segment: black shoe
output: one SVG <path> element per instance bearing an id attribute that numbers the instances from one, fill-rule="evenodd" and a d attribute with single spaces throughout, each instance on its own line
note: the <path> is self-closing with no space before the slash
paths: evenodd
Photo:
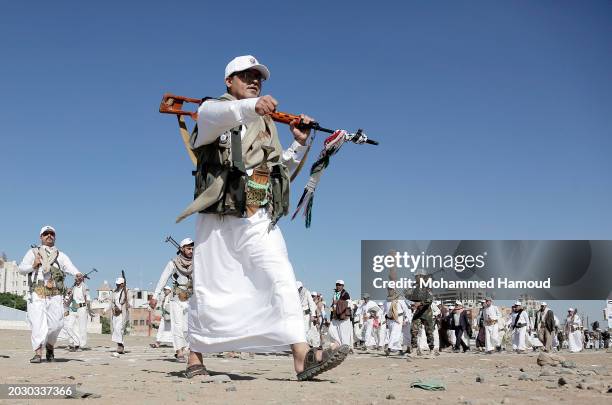
<path id="1" fill-rule="evenodd" d="M 52 348 L 47 347 L 46 352 L 46 358 L 47 362 L 54 362 L 55 357 L 54 356 L 54 349 Z"/>
<path id="2" fill-rule="evenodd" d="M 35 354 L 33 358 L 31 360 L 30 358 L 30 363 L 41 363 L 41 356 L 39 354 Z"/>

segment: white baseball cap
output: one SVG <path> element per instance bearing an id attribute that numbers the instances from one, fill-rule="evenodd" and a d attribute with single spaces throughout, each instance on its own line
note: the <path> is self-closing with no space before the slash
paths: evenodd
<path id="1" fill-rule="evenodd" d="M 516 301 L 514 305 L 518 306 L 522 306 L 522 303 L 520 301 Z"/>
<path id="2" fill-rule="evenodd" d="M 344 285 L 344 283 L 345 285 L 344 280 L 343 280 L 339 279 L 341 280 L 336 280 L 336 284 Z"/>
<path id="3" fill-rule="evenodd" d="M 298 289 L 303 287 L 303 283 L 300 281 L 296 281 L 296 285 Z"/>
<path id="4" fill-rule="evenodd" d="M 250 55 L 246 55 L 242 56 L 238 56 L 229 62 L 225 69 L 225 79 L 234 73 L 243 71 L 249 69 L 254 69 L 259 71 L 262 75 L 265 80 L 268 80 L 270 76 L 270 72 L 268 68 L 264 65 L 260 64 L 254 56 Z"/>
<path id="5" fill-rule="evenodd" d="M 312 291 L 311 294 L 311 296 L 317 296 L 318 293 L 316 291 Z"/>
<path id="6" fill-rule="evenodd" d="M 41 236 L 44 232 L 51 231 L 54 233 L 56 233 L 55 229 L 51 226 L 47 225 L 45 226 L 43 226 L 40 231 L 39 236 Z"/>
<path id="7" fill-rule="evenodd" d="M 545 302 L 541 302 L 541 304 L 539 305 L 543 306 L 547 306 L 547 303 Z"/>
<path id="8" fill-rule="evenodd" d="M 125 281 L 123 277 L 119 277 L 115 280 L 117 281 L 114 283 L 118 284 L 116 285 L 123 284 Z"/>
<path id="9" fill-rule="evenodd" d="M 190 238 L 186 238 L 182 240 L 181 241 L 179 245 L 181 247 L 183 247 L 187 245 L 194 244 L 194 241 Z"/>
<path id="10" fill-rule="evenodd" d="M 162 289 L 167 290 L 165 289 L 170 290 L 171 290 L 171 287 L 167 286 L 163 286 L 165 287 Z"/>
<path id="11" fill-rule="evenodd" d="M 458 306 L 462 306 L 462 302 L 458 300 L 454 303 Z"/>

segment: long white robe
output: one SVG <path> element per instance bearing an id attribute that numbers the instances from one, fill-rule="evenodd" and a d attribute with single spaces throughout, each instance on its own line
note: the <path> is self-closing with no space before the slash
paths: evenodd
<path id="1" fill-rule="evenodd" d="M 187 301 L 180 301 L 177 295 L 172 293 L 168 307 L 171 318 L 170 326 L 172 334 L 173 349 L 176 351 L 186 348 L 188 345 L 186 338 L 187 332 L 189 305 Z M 174 262 L 170 260 L 165 267 L 155 289 L 155 295 L 160 300 L 164 300 L 163 288 L 171 277 L 173 282 L 181 286 L 187 286 L 190 279 L 176 270 Z"/>
<path id="2" fill-rule="evenodd" d="M 74 318 L 73 322 L 75 334 L 78 338 L 78 342 L 73 343 L 77 346 L 85 347 L 87 343 L 87 326 L 89 318 L 89 312 L 87 306 L 82 306 L 77 308 L 76 312 L 70 312 L 69 316 Z M 73 287 L 73 301 L 78 305 L 86 304 L 90 301 L 89 290 L 87 286 L 83 281 L 81 284 Z"/>
<path id="3" fill-rule="evenodd" d="M 397 321 L 390 319 L 387 320 L 387 325 L 389 332 L 388 349 L 394 351 L 398 351 L 402 350 L 403 339 L 402 330 L 405 320 L 409 310 L 407 306 L 403 300 L 398 300 L 397 303 L 398 308 L 397 311 L 400 315 Z M 386 302 L 384 312 L 390 318 L 393 302 Z"/>
<path id="4" fill-rule="evenodd" d="M 368 300 L 368 302 L 363 302 L 358 308 L 355 314 L 363 323 L 363 327 L 361 329 L 361 339 L 366 347 L 373 347 L 377 346 L 377 338 L 374 333 L 373 323 L 373 319 L 370 315 L 370 311 L 375 311 L 379 320 L 383 315 L 383 309 L 378 306 L 375 302 Z"/>
<path id="5" fill-rule="evenodd" d="M 156 342 L 170 343 L 174 343 L 173 338 L 172 327 L 172 323 L 171 319 L 167 321 L 164 318 L 162 309 L 162 315 L 158 329 L 156 337 Z M 168 312 L 170 312 L 170 302 L 173 294 L 169 294 L 164 296 L 161 302 L 161 308 L 167 308 Z"/>
<path id="6" fill-rule="evenodd" d="M 405 321 L 402 327 L 403 342 L 402 342 L 404 346 L 411 347 L 411 329 L 412 317 L 413 315 L 412 310 L 408 304 L 404 301 L 408 310 L 406 316 Z"/>
<path id="7" fill-rule="evenodd" d="M 122 305 L 120 301 L 124 300 L 122 292 L 113 291 L 111 296 L 110 309 L 112 315 L 113 304 L 122 309 L 122 313 L 117 316 L 113 314 L 111 318 L 111 338 L 114 343 L 124 344 L 123 335 L 125 324 L 128 321 L 125 316 L 126 314 L 126 304 Z"/>
<path id="8" fill-rule="evenodd" d="M 527 330 L 529 323 L 529 318 L 527 313 L 524 309 L 520 314 L 514 313 L 512 315 L 511 325 L 515 325 L 515 322 L 518 323 L 526 325 L 519 328 L 519 327 L 514 328 L 512 334 L 512 344 L 513 350 L 527 350 L 526 340 L 527 342 Z M 516 322 L 517 315 L 519 317 L 518 322 Z"/>
<path id="9" fill-rule="evenodd" d="M 27 317 L 31 330 L 31 344 L 34 351 L 44 344 L 54 345 L 63 326 L 64 320 L 64 311 L 63 298 L 62 294 L 48 297 L 41 297 L 33 291 L 27 304 Z M 45 283 L 51 279 L 51 272 L 44 273 L 41 266 L 37 271 L 32 267 L 35 257 L 34 249 L 29 249 L 19 265 L 19 273 L 24 274 L 34 273 L 37 277 L 32 277 L 34 285 L 39 281 Z M 75 276 L 79 273 L 78 269 L 74 266 L 69 257 L 60 251 L 57 259 L 60 269 L 64 272 Z"/>
<path id="10" fill-rule="evenodd" d="M 483 312 L 485 328 L 485 351 L 492 351 L 496 349 L 501 344 L 499 336 L 499 323 L 501 320 L 501 313 L 497 306 L 493 305 L 488 306 L 490 307 L 485 307 Z"/>
<path id="11" fill-rule="evenodd" d="M 295 278 L 281 231 L 277 226 L 270 229 L 270 220 L 265 209 L 261 209 L 248 218 L 210 214 L 197 214 L 193 278 L 194 293 L 189 302 L 188 331 L 188 342 L 191 350 L 197 352 L 220 352 L 227 351 L 268 352 L 288 350 L 291 344 L 305 342 L 303 318 Z"/>
<path id="12" fill-rule="evenodd" d="M 310 346 L 317 347 L 319 346 L 320 342 L 318 331 L 314 325 L 312 321 L 316 314 L 316 305 L 313 300 L 310 291 L 303 286 L 298 292 L 300 299 L 303 315 L 304 328 L 305 334 L 305 338 L 307 342 Z"/>
<path id="13" fill-rule="evenodd" d="M 566 328 L 568 328 L 567 335 L 568 333 L 568 347 L 570 352 L 579 352 L 583 350 L 583 332 L 580 328 L 582 324 L 581 318 L 577 314 L 572 317 L 568 317 L 566 320 Z M 575 331 L 571 332 L 570 326 L 574 327 Z"/>

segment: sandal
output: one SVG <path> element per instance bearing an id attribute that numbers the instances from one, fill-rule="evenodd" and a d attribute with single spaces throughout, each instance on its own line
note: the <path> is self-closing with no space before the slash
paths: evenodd
<path id="1" fill-rule="evenodd" d="M 316 360 L 316 349 L 312 348 L 307 352 L 304 363 L 304 370 L 297 374 L 298 381 L 310 380 L 316 376 L 322 373 L 330 370 L 337 366 L 344 361 L 350 351 L 350 347 L 345 344 L 335 349 L 328 348 L 323 351 L 321 361 Z"/>
<path id="2" fill-rule="evenodd" d="M 36 353 L 32 359 L 30 359 L 30 363 L 41 363 L 41 355 L 37 354 Z"/>
<path id="3" fill-rule="evenodd" d="M 155 343 L 150 343 L 150 347 L 153 348 L 159 348 L 160 346 L 159 344 Z"/>
<path id="4" fill-rule="evenodd" d="M 201 375 L 205 376 L 209 375 L 209 374 L 206 368 L 203 364 L 193 364 L 195 365 L 188 366 L 183 374 L 184 377 L 189 379 L 195 377 L 193 376 Z"/>

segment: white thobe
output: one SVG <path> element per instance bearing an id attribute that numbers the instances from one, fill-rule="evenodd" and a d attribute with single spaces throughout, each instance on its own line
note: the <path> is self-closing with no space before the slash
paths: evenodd
<path id="1" fill-rule="evenodd" d="M 55 345 L 59 334 L 63 326 L 64 320 L 64 315 L 63 296 L 60 294 L 54 296 L 44 297 L 40 297 L 33 290 L 27 305 L 27 318 L 31 328 L 31 343 L 34 351 L 44 344 Z M 35 259 L 34 249 L 29 249 L 19 265 L 19 273 L 23 274 L 36 273 L 36 277 L 32 277 L 33 284 L 36 285 L 39 280 L 45 283 L 51 279 L 51 272 L 43 273 L 41 266 L 37 272 L 32 266 Z M 60 251 L 57 259 L 60 269 L 64 272 L 76 276 L 80 271 L 75 267 L 68 256 Z"/>
<path id="2" fill-rule="evenodd" d="M 381 319 L 383 314 L 383 310 L 373 301 L 369 301 L 361 304 L 358 308 L 355 315 L 357 318 L 358 316 L 360 320 L 363 319 L 363 324 L 362 331 L 361 340 L 363 340 L 366 347 L 371 347 L 376 346 L 376 338 L 373 333 L 373 319 L 370 315 L 370 311 L 374 310 L 377 314 L 378 318 Z"/>
<path id="3" fill-rule="evenodd" d="M 293 269 L 289 260 L 284 239 L 278 225 L 270 229 L 271 221 L 265 209 L 261 209 L 249 218 L 211 214 L 197 214 L 193 278 L 194 294 L 189 301 L 188 340 L 191 349 L 196 352 L 245 351 L 287 351 L 291 344 L 305 342 L 303 318 Z M 222 135 L 229 136 L 229 130 L 242 124 L 241 135 L 243 139 L 249 124 L 260 117 L 255 111 L 256 98 L 242 100 L 217 102 L 209 101 L 202 103 L 198 110 L 198 135 L 190 140 L 193 148 L 212 143 Z M 281 160 L 290 170 L 296 166 L 306 148 L 294 142 L 292 147 L 282 152 Z"/>
<path id="4" fill-rule="evenodd" d="M 90 301 L 89 289 L 85 283 L 81 281 L 81 284 L 72 288 L 72 299 L 76 304 L 77 308 L 75 312 L 71 311 L 69 317 L 73 318 L 73 327 L 74 335 L 78 336 L 78 341 L 74 342 L 75 346 L 85 347 L 87 343 L 87 328 L 89 313 L 86 303 Z"/>
<path id="5" fill-rule="evenodd" d="M 307 343 L 312 346 L 318 347 L 321 339 L 317 339 L 318 332 L 313 324 L 312 320 L 316 314 L 316 305 L 313 300 L 309 290 L 304 287 L 297 291 L 299 293 L 303 316 L 305 336 Z"/>
<path id="6" fill-rule="evenodd" d="M 156 336 L 156 341 L 159 342 L 170 343 L 174 343 L 174 339 L 172 331 L 172 321 L 171 319 L 167 321 L 164 319 L 163 312 L 165 308 L 169 313 L 170 311 L 170 305 L 172 297 L 171 293 L 164 296 L 160 301 L 160 306 L 162 309 L 162 314 Z M 172 316 L 170 313 L 170 318 Z"/>
<path id="7" fill-rule="evenodd" d="M 578 352 L 582 351 L 583 347 L 583 333 L 580 328 L 582 325 L 581 319 L 577 314 L 572 317 L 568 317 L 566 320 L 566 328 L 568 328 L 568 347 L 570 352 Z M 576 330 L 572 333 L 570 327 L 572 327 Z"/>
<path id="8" fill-rule="evenodd" d="M 119 291 L 113 291 L 111 296 L 110 309 L 112 315 L 111 320 L 111 338 L 114 343 L 123 344 L 123 332 L 126 322 L 129 322 L 129 319 L 125 319 L 126 311 L 127 299 L 126 304 L 122 305 L 120 301 L 124 299 L 123 294 Z M 121 309 L 122 313 L 117 316 L 112 313 L 113 309 L 115 305 Z"/>
<path id="9" fill-rule="evenodd" d="M 529 323 L 529 318 L 527 312 L 524 310 L 520 312 L 520 315 L 516 312 L 512 314 L 511 323 L 513 327 L 516 323 L 525 325 L 521 327 L 514 327 L 512 334 L 512 344 L 513 350 L 526 350 L 527 330 Z M 516 319 L 518 315 L 518 322 Z"/>
<path id="10" fill-rule="evenodd" d="M 351 319 L 349 318 L 341 320 L 334 318 L 331 322 L 328 330 L 330 338 L 341 345 L 345 344 L 352 348 L 353 346 L 353 331 Z M 352 309 L 352 301 L 348 299 L 348 307 Z"/>
<path id="11" fill-rule="evenodd" d="M 496 349 L 500 345 L 499 332 L 499 323 L 501 319 L 501 313 L 497 306 L 493 305 L 488 306 L 490 307 L 485 307 L 483 312 L 485 329 L 485 351 L 492 351 Z"/>
<path id="12" fill-rule="evenodd" d="M 391 318 L 387 319 L 387 325 L 389 332 L 388 349 L 394 351 L 402 350 L 403 337 L 402 334 L 402 328 L 406 319 L 406 316 L 409 310 L 404 300 L 398 300 L 397 303 L 398 308 L 397 309 L 398 314 L 401 314 L 396 321 Z M 385 314 L 389 317 L 391 316 L 391 311 L 393 302 L 385 302 Z"/>
<path id="13" fill-rule="evenodd" d="M 188 346 L 186 339 L 188 320 L 189 305 L 188 301 L 180 301 L 177 295 L 171 294 L 169 309 L 171 320 L 170 324 L 173 340 L 173 347 L 175 351 L 182 350 Z M 155 290 L 155 297 L 159 300 L 163 300 L 163 288 L 167 283 L 170 278 L 180 286 L 186 286 L 189 282 L 189 278 L 177 271 L 174 263 L 172 260 L 167 263 L 157 284 Z M 176 272 L 176 277 L 174 276 Z"/>

